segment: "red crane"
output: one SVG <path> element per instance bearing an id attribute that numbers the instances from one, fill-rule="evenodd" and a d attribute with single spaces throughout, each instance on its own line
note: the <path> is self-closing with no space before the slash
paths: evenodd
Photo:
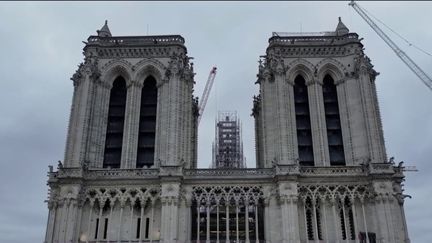
<path id="1" fill-rule="evenodd" d="M 199 106 L 198 124 L 199 124 L 201 118 L 205 108 L 210 92 L 216 75 L 216 72 L 217 68 L 215 67 L 213 67 L 209 74 L 208 81 L 207 79 L 206 85 L 203 92 L 202 97 L 199 103 L 198 108 Z"/>

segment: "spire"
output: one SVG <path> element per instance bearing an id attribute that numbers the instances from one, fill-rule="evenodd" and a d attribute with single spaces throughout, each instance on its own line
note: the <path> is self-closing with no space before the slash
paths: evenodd
<path id="1" fill-rule="evenodd" d="M 344 35 L 349 33 L 349 29 L 344 25 L 341 19 L 341 17 L 339 17 L 339 21 L 335 32 L 336 32 L 337 35 Z"/>
<path id="2" fill-rule="evenodd" d="M 105 24 L 104 25 L 101 29 L 102 30 L 97 30 L 97 32 L 99 37 L 112 37 L 111 33 L 109 29 L 107 20 L 105 20 Z"/>

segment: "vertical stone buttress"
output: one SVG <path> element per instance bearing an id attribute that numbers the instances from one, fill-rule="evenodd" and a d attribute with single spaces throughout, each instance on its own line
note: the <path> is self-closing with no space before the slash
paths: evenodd
<path id="1" fill-rule="evenodd" d="M 97 69 L 98 62 L 97 58 L 91 57 L 86 57 L 84 63 L 80 64 L 78 69 L 71 79 L 74 81 L 74 91 L 68 129 L 64 163 L 64 167 L 79 167 L 83 161 L 90 158 L 88 156 L 92 150 L 88 150 L 91 144 L 89 142 L 89 133 L 90 135 L 92 121 L 91 121 L 95 100 L 95 84 L 98 80 L 100 75 L 98 68 Z"/>
<path id="2" fill-rule="evenodd" d="M 324 98 L 323 100 L 322 80 L 318 80 L 315 76 L 314 80 L 307 81 L 309 103 L 310 115 L 312 134 L 313 147 L 314 159 L 315 166 L 329 166 L 330 162 L 328 148 L 327 133 L 325 119 Z"/>

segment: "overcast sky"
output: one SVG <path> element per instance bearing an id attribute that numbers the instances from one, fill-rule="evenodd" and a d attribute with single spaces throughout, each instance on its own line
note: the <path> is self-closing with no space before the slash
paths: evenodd
<path id="1" fill-rule="evenodd" d="M 0 100 L 0 164 L 0 242 L 16 243 L 43 242 L 48 212 L 44 201 L 47 197 L 46 174 L 49 165 L 56 165 L 56 160 L 63 160 L 67 127 L 72 97 L 73 86 L 70 78 L 83 58 L 82 53 L 83 41 L 100 29 L 107 18 L 112 35 L 180 34 L 185 38 L 189 56 L 194 57 L 196 77 L 195 95 L 200 97 L 211 67 L 217 65 L 218 73 L 199 130 L 199 167 L 207 168 L 211 162 L 211 143 L 214 138 L 214 121 L 218 110 L 237 110 L 242 121 L 244 148 L 249 167 L 255 167 L 254 137 L 253 120 L 251 116 L 252 96 L 257 94 L 256 75 L 259 55 L 264 55 L 272 31 L 298 32 L 334 31 L 339 15 L 350 30 L 364 38 L 365 51 L 380 74 L 377 78 L 377 86 L 388 156 L 418 167 L 419 172 L 407 172 L 406 193 L 413 196 L 405 205 L 410 237 L 413 243 L 428 243 L 432 237 L 432 212 L 428 199 L 432 199 L 432 167 L 430 159 L 432 155 L 432 93 L 407 67 L 346 2 L 307 2 L 91 2 L 22 2 L 18 3 L 0 2 L 0 35 L 1 39 L 0 68 L 1 77 Z M 362 6 L 415 44 L 432 53 L 432 33 L 430 26 L 432 22 L 432 2 L 360 2 Z M 432 57 L 425 55 L 397 39 L 393 39 L 431 76 Z"/>

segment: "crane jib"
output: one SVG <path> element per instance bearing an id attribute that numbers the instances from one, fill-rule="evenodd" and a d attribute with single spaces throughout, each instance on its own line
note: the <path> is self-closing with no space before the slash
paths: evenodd
<path id="1" fill-rule="evenodd" d="M 372 28 L 389 46 L 404 63 L 406 64 L 429 89 L 432 90 L 432 80 L 414 61 L 404 52 L 385 34 L 356 2 L 352 0 L 349 5 L 353 7 L 356 11 Z"/>

